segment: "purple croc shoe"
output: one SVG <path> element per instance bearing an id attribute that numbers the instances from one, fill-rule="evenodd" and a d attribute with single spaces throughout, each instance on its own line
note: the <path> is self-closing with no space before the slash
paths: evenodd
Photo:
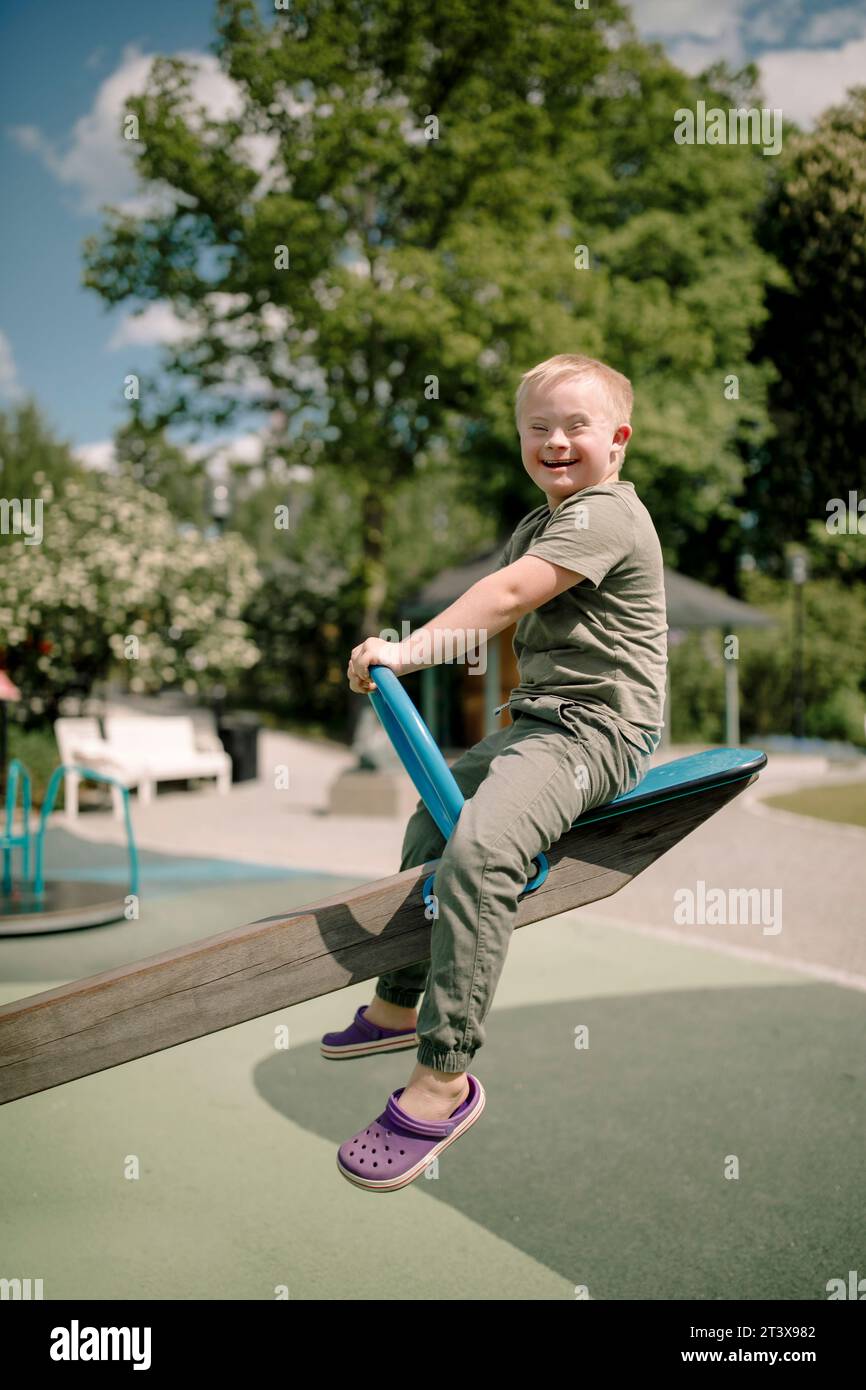
<path id="1" fill-rule="evenodd" d="M 394 1191 L 416 1180 L 439 1154 L 476 1122 L 485 1107 L 486 1097 L 480 1081 L 467 1072 L 470 1089 L 466 1100 L 444 1121 L 434 1122 L 417 1119 L 403 1111 L 397 1102 L 405 1087 L 392 1092 L 384 1112 L 369 1127 L 341 1145 L 337 1154 L 337 1166 L 342 1175 L 354 1184 L 372 1191 Z"/>
<path id="2" fill-rule="evenodd" d="M 320 1052 L 324 1058 L 333 1059 L 360 1057 L 376 1053 L 400 1051 L 417 1046 L 419 1041 L 415 1030 L 398 1030 L 383 1028 L 373 1024 L 363 1016 L 365 1006 L 359 1006 L 351 1025 L 341 1032 L 326 1033 L 321 1040 Z"/>

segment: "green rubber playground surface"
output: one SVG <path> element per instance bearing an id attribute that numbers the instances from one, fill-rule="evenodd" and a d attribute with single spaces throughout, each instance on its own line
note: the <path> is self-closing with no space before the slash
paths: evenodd
<path id="1" fill-rule="evenodd" d="M 586 908 L 516 931 L 475 1068 L 488 1093 L 485 1115 L 439 1159 L 438 1173 L 393 1194 L 373 1194 L 351 1187 L 335 1169 L 338 1144 L 381 1111 L 390 1091 L 407 1082 L 413 1053 L 333 1063 L 317 1053 L 322 1032 L 345 1026 L 373 989 L 365 983 L 0 1108 L 0 1277 L 42 1278 L 46 1299 L 274 1299 L 282 1286 L 294 1300 L 572 1300 L 581 1286 L 595 1299 L 827 1299 L 826 1283 L 864 1265 L 863 1159 L 866 995 L 759 962 L 602 923 Z M 204 883 L 178 862 L 138 922 L 29 940 L 0 940 L 2 1002 L 313 900 L 340 880 L 245 876 Z M 289 1050 L 275 1047 L 276 1029 L 289 1028 Z M 576 1030 L 584 1029 L 590 1046 L 575 1048 Z"/>
<path id="2" fill-rule="evenodd" d="M 787 794 L 766 798 L 767 805 L 788 811 L 831 821 L 866 827 L 866 780 L 862 779 L 855 782 L 825 786 L 808 787 Z"/>

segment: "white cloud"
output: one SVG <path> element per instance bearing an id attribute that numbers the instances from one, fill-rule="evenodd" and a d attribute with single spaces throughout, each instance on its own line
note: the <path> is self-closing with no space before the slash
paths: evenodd
<path id="1" fill-rule="evenodd" d="M 265 431 L 246 431 L 235 435 L 217 435 L 206 441 L 186 442 L 174 441 L 176 447 L 191 461 L 207 461 L 209 472 L 215 477 L 228 476 L 230 463 L 253 465 L 260 464 L 264 455 Z M 112 438 L 79 445 L 72 450 L 73 455 L 84 467 L 93 471 L 112 472 L 116 464 L 116 449 Z"/>
<path id="2" fill-rule="evenodd" d="M 259 464 L 263 458 L 265 439 L 264 432 L 249 431 L 229 438 L 190 445 L 187 451 L 191 459 L 208 459 L 208 470 L 214 477 L 228 476 L 229 465 L 234 462 L 249 465 Z"/>
<path id="3" fill-rule="evenodd" d="M 746 17 L 745 23 L 750 44 L 772 45 L 784 42 L 789 26 L 789 16 L 784 12 L 777 10 L 754 13 Z"/>
<path id="4" fill-rule="evenodd" d="M 182 343 L 191 344 L 209 333 L 231 351 L 222 366 L 221 379 L 208 388 L 215 397 L 230 397 L 251 405 L 269 400 L 273 394 L 273 383 L 269 376 L 262 374 L 250 354 L 263 335 L 257 321 L 261 317 L 264 337 L 274 344 L 272 358 L 274 371 L 288 379 L 293 376 L 301 386 L 314 384 L 302 365 L 289 359 L 282 340 L 291 317 L 288 310 L 268 304 L 257 313 L 249 309 L 250 295 L 212 291 L 206 297 L 206 303 L 194 310 L 188 319 L 181 319 L 168 301 L 160 301 L 149 305 L 138 313 L 129 312 L 119 321 L 106 345 L 106 351 L 118 351 L 126 348 L 169 346 Z M 319 390 L 325 390 L 324 374 L 311 373 Z"/>
<path id="5" fill-rule="evenodd" d="M 120 320 L 106 346 L 110 352 L 129 346 L 155 346 L 194 341 L 212 319 L 214 332 L 228 346 L 245 353 L 259 341 L 259 335 L 255 327 L 255 315 L 248 311 L 251 297 L 246 293 L 232 293 L 213 291 L 206 295 L 204 304 L 188 319 L 181 318 L 168 301 L 156 302 L 137 312 L 130 312 Z M 284 325 L 286 312 L 268 304 L 267 324 L 272 330 L 275 322 Z"/>
<path id="6" fill-rule="evenodd" d="M 845 6 L 814 15 L 800 36 L 803 41 L 813 44 L 829 44 L 866 36 L 866 15 L 859 4 L 855 6 Z"/>
<path id="7" fill-rule="evenodd" d="M 735 27 L 731 27 L 731 31 L 717 39 L 706 42 L 683 39 L 679 41 L 666 43 L 665 48 L 670 59 L 677 67 L 690 74 L 696 75 L 717 62 L 724 60 L 737 69 L 746 60 L 741 39 Z"/>
<path id="8" fill-rule="evenodd" d="M 129 98 L 144 91 L 155 55 L 143 54 L 134 44 L 125 47 L 119 67 L 101 82 L 90 111 L 76 122 L 66 145 L 53 140 L 34 125 L 13 127 L 11 133 L 22 149 L 35 153 L 60 182 L 76 191 L 81 213 L 96 213 L 107 202 L 139 215 L 153 205 L 153 197 L 142 197 L 130 152 L 130 144 L 122 138 L 121 129 Z M 190 85 L 189 109 L 201 106 L 212 119 L 218 120 L 241 115 L 242 103 L 239 88 L 220 68 L 215 56 L 192 50 L 174 55 L 193 65 L 195 73 Z M 260 160 L 266 159 L 266 147 L 261 143 L 253 149 Z M 156 193 L 161 204 L 167 200 L 166 189 Z"/>
<path id="9" fill-rule="evenodd" d="M 22 394 L 22 389 L 18 379 L 17 368 L 12 347 L 6 335 L 0 329 L 0 397 L 10 401 L 18 399 Z"/>
<path id="10" fill-rule="evenodd" d="M 835 49 L 791 49 L 763 54 L 760 64 L 763 89 L 769 106 L 782 109 L 785 116 L 807 126 L 827 107 L 842 102 L 848 87 L 861 82 L 866 71 L 866 39 L 857 39 Z"/>
<path id="11" fill-rule="evenodd" d="M 642 33 L 668 37 L 700 37 L 708 40 L 720 38 L 727 30 L 732 19 L 735 24 L 739 22 L 746 0 L 731 0 L 724 6 L 708 6 L 701 0 L 632 0 L 631 9 L 634 20 Z"/>
<path id="12" fill-rule="evenodd" d="M 111 472 L 115 461 L 115 448 L 113 440 L 104 440 L 75 447 L 72 451 L 74 457 L 84 467 L 93 471 Z"/>
<path id="13" fill-rule="evenodd" d="M 114 351 L 129 346 L 144 346 L 172 344 L 194 337 L 196 330 L 179 318 L 170 304 L 166 302 L 156 302 L 137 314 L 128 314 L 119 322 L 107 344 L 107 350 Z"/>
<path id="14" fill-rule="evenodd" d="M 757 58 L 766 104 L 771 108 L 781 108 L 786 116 L 807 127 L 824 108 L 843 99 L 846 88 L 863 80 L 866 72 L 866 15 L 861 4 L 839 5 L 822 13 L 799 16 L 801 23 L 792 23 L 791 6 L 772 2 L 747 6 L 746 0 L 731 0 L 723 5 L 707 5 L 704 0 L 633 0 L 631 8 L 635 24 L 643 38 L 661 42 L 672 61 L 688 73 L 696 74 L 721 58 L 738 67 L 753 53 L 755 45 L 784 43 L 786 35 L 796 30 L 798 48 L 769 48 Z"/>
<path id="15" fill-rule="evenodd" d="M 256 196 L 260 197 L 275 188 L 285 192 L 288 186 L 285 177 L 285 173 L 278 159 L 280 141 L 278 136 L 272 132 L 246 134 L 238 140 L 236 148 L 238 153 L 260 176 L 255 192 Z"/>
<path id="16" fill-rule="evenodd" d="M 707 5 L 700 0 L 633 0 L 631 11 L 639 32 L 644 38 L 661 42 L 672 62 L 687 72 L 695 74 L 717 61 L 724 58 L 736 67 L 745 60 L 742 30 L 745 0 L 730 0 L 724 5 Z"/>

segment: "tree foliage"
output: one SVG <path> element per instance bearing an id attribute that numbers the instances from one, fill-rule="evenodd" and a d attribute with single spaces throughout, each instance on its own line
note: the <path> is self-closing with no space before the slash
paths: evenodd
<path id="1" fill-rule="evenodd" d="M 749 485 L 749 499 L 759 519 L 762 547 L 781 561 L 787 541 L 805 539 L 811 521 L 824 517 L 828 500 L 858 489 L 866 496 L 866 138 L 866 86 L 859 86 L 821 116 L 813 130 L 787 139 L 761 220 L 762 241 L 785 270 L 785 282 L 772 287 L 768 300 L 770 314 L 755 350 L 773 361 L 777 376 L 769 396 L 775 435 L 762 452 Z"/>
<path id="2" fill-rule="evenodd" d="M 203 460 L 190 456 L 189 451 L 168 440 L 163 429 L 149 425 L 135 412 L 116 432 L 114 440 L 117 471 L 148 491 L 155 493 L 164 499 L 174 516 L 203 530 L 209 522 L 206 506 L 206 472 Z"/>
<path id="3" fill-rule="evenodd" d="M 5 411 L 0 410 L 0 495 L 7 499 L 37 499 L 45 482 L 57 487 L 62 486 L 66 479 L 81 473 L 80 465 L 76 461 L 68 443 L 58 439 L 46 421 L 35 400 L 30 398 Z"/>
<path id="4" fill-rule="evenodd" d="M 164 500 L 123 477 L 89 474 L 69 480 L 57 493 L 48 482 L 43 487 L 43 536 L 39 544 L 28 545 L 22 537 L 6 537 L 0 549 L 0 660 L 22 692 L 24 707 L 34 721 L 56 715 L 64 695 L 88 695 L 96 681 L 114 670 L 125 673 L 131 691 L 150 692 L 173 686 L 207 695 L 213 686 L 255 663 L 259 655 L 242 615 L 260 580 L 253 553 L 239 535 L 208 542 L 194 529 L 181 533 Z"/>
<path id="5" fill-rule="evenodd" d="M 166 352 L 163 375 L 141 392 L 155 424 L 199 419 L 223 424 L 243 409 L 283 410 L 289 422 L 282 452 L 328 473 L 335 491 L 349 472 L 359 481 L 361 625 L 375 631 L 388 593 L 384 545 L 396 490 L 428 464 L 455 468 L 467 499 L 507 530 L 539 498 L 520 466 L 511 406 L 519 375 L 542 357 L 575 349 L 606 358 L 633 377 L 638 398 L 627 470 L 656 514 L 669 559 L 691 556 L 691 571 L 717 578 L 735 549 L 743 458 L 765 435 L 765 372 L 745 362 L 770 266 L 751 233 L 767 164 L 752 147 L 678 146 L 673 139 L 675 110 L 713 92 L 673 68 L 658 49 L 641 45 L 623 9 L 612 3 L 579 11 L 552 0 L 450 0 L 448 5 L 420 0 L 349 0 L 338 6 L 303 0 L 265 20 L 252 0 L 219 0 L 215 49 L 238 98 L 219 120 L 193 105 L 189 72 L 177 58 L 156 61 L 147 92 L 131 104 L 140 121 L 139 174 L 159 198 L 149 216 L 112 212 L 85 248 L 85 281 L 109 303 L 167 301 L 190 327 L 189 337 Z M 725 378 L 734 373 L 742 381 L 738 397 L 725 398 Z M 576 269 L 575 251 L 589 250 L 590 269 Z M 755 75 L 736 78 L 745 91 Z"/>

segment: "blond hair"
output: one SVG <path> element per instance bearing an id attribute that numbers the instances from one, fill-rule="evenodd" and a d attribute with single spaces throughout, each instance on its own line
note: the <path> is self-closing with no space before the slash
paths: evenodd
<path id="1" fill-rule="evenodd" d="M 538 364 L 523 375 L 518 386 L 515 399 L 515 420 L 519 429 L 521 414 L 527 393 L 534 387 L 552 385 L 569 378 L 595 380 L 600 384 L 608 400 L 615 423 L 630 423 L 634 397 L 632 385 L 627 377 L 601 361 L 579 354 L 559 354 Z M 621 447 L 621 458 L 625 451 L 625 446 Z"/>

